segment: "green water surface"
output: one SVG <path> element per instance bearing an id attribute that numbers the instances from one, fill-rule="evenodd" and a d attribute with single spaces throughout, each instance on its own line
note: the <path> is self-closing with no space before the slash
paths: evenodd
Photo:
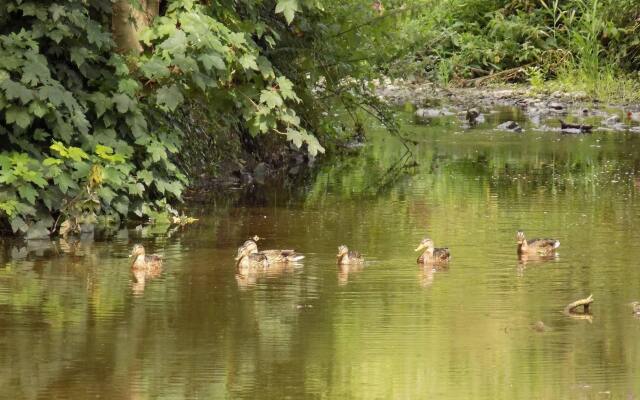
<path id="1" fill-rule="evenodd" d="M 401 168 L 404 146 L 375 127 L 369 131 L 369 141 L 359 155 L 326 163 L 314 178 L 297 185 L 260 187 L 249 197 L 235 191 L 191 207 L 190 212 L 201 219 L 193 226 L 168 233 L 161 226 L 119 230 L 111 239 L 85 237 L 79 242 L 3 242 L 0 270 L 0 399 L 94 398 L 121 399 L 191 398 L 270 399 L 636 399 L 640 397 L 640 319 L 633 317 L 629 303 L 640 298 L 640 135 L 615 133 L 574 136 L 528 129 L 521 135 L 490 129 L 498 114 L 484 127 L 464 132 L 452 118 L 424 126 L 407 126 L 402 133 L 420 143 L 414 149 L 415 167 Z M 233 259 L 237 246 L 254 233 L 265 238 L 258 243 L 264 248 L 295 248 L 307 256 L 301 264 L 237 275 Z M 518 262 L 514 234 L 521 228 L 531 237 L 552 237 L 562 242 L 556 260 Z M 165 256 L 165 269 L 159 278 L 134 283 L 127 256 L 135 242 Z M 454 255 L 448 270 L 417 267 L 414 248 L 427 235 Z M 344 243 L 366 255 L 365 268 L 348 270 L 335 267 L 335 252 Z M 591 294 L 595 297 L 591 319 L 570 318 L 561 312 L 567 303 Z M 539 320 L 548 328 L 543 333 L 531 328 Z"/>

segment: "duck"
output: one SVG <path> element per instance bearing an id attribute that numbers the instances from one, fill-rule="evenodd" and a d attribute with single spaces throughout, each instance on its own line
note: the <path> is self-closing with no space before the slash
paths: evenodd
<path id="1" fill-rule="evenodd" d="M 244 243 L 242 247 L 250 254 L 261 254 L 265 256 L 269 264 L 276 263 L 283 263 L 296 262 L 301 260 L 305 258 L 304 255 L 299 254 L 294 250 L 273 250 L 275 249 L 267 250 L 263 250 L 259 251 L 257 245 L 256 240 L 257 236 L 253 238 L 248 240 Z"/>
<path id="2" fill-rule="evenodd" d="M 269 267 L 269 262 L 265 254 L 259 253 L 253 253 L 249 247 L 243 245 L 237 249 L 237 255 L 235 259 L 237 261 L 236 266 L 239 269 L 264 268 Z"/>
<path id="3" fill-rule="evenodd" d="M 143 245 L 139 244 L 135 244 L 133 248 L 130 256 L 128 256 L 132 258 L 131 270 L 151 272 L 160 270 L 162 266 L 163 262 L 162 256 L 155 254 L 150 255 L 146 255 L 145 249 Z"/>
<path id="4" fill-rule="evenodd" d="M 423 250 L 423 251 L 417 260 L 417 264 L 438 264 L 447 263 L 450 259 L 450 252 L 448 248 L 435 248 L 432 239 L 428 238 L 424 238 L 419 245 L 414 251 L 418 251 Z"/>
<path id="5" fill-rule="evenodd" d="M 517 251 L 519 255 L 539 255 L 543 256 L 550 255 L 554 254 L 555 250 L 560 246 L 560 241 L 553 239 L 538 239 L 526 240 L 525 235 L 523 231 L 517 231 Z"/>
<path id="6" fill-rule="evenodd" d="M 346 245 L 341 245 L 338 247 L 337 262 L 339 265 L 360 264 L 364 262 L 364 257 L 357 251 L 350 251 Z"/>

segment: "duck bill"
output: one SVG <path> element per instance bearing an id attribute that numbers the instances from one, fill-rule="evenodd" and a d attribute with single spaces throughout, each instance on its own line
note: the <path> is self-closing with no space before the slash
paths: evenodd
<path id="1" fill-rule="evenodd" d="M 421 244 L 415 249 L 413 250 L 416 251 L 416 252 L 422 250 L 426 248 L 427 247 L 423 244 Z"/>

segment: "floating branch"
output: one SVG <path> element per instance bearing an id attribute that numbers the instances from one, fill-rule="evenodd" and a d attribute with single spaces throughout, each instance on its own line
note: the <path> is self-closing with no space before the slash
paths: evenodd
<path id="1" fill-rule="evenodd" d="M 594 301 L 592 293 L 589 297 L 575 301 L 567 305 L 564 309 L 564 313 L 570 315 L 589 315 L 589 308 L 590 304 Z M 583 307 L 583 311 L 581 312 L 576 311 L 576 309 L 581 306 Z"/>

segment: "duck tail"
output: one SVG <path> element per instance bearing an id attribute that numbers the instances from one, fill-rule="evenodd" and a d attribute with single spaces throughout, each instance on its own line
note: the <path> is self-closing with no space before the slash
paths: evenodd
<path id="1" fill-rule="evenodd" d="M 299 261 L 305 258 L 305 256 L 303 255 L 293 255 L 295 256 L 291 256 L 291 260 L 294 262 Z"/>
<path id="2" fill-rule="evenodd" d="M 560 245 L 560 241 L 558 240 L 557 239 L 554 243 L 554 249 L 558 248 Z"/>

